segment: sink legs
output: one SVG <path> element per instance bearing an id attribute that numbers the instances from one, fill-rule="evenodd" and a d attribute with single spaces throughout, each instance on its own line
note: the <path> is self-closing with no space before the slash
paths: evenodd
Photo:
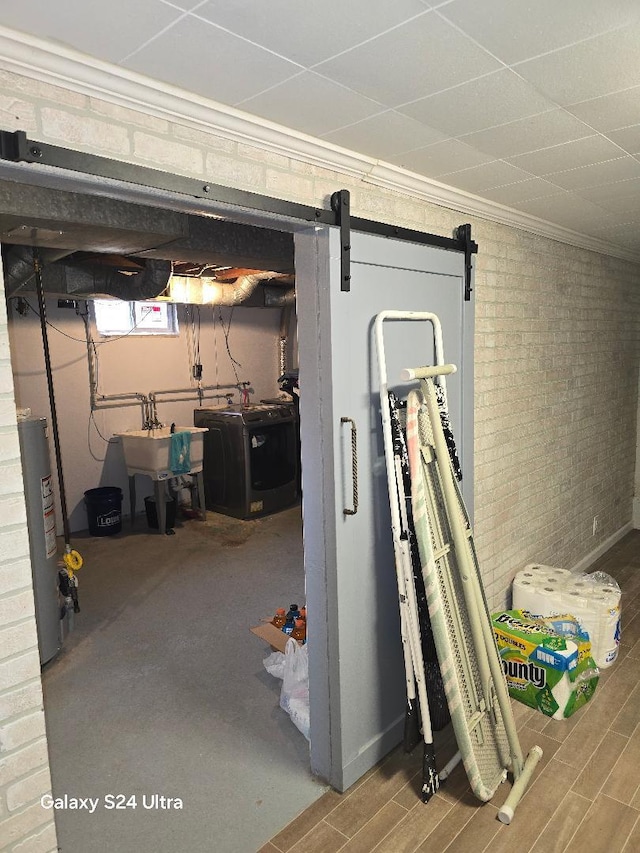
<path id="1" fill-rule="evenodd" d="M 166 480 L 153 480 L 159 534 L 166 534 Z M 189 475 L 196 478 L 196 488 L 192 490 L 192 508 L 200 510 L 201 520 L 206 520 L 204 481 L 203 471 Z M 135 524 L 136 494 L 135 474 L 129 476 L 130 517 L 132 526 Z"/>
<path id="2" fill-rule="evenodd" d="M 196 477 L 197 487 L 197 495 L 198 509 L 199 509 L 202 521 L 206 521 L 205 491 L 204 493 L 204 480 L 203 471 L 201 471 L 196 474 L 191 475 L 192 477 Z M 194 493 L 192 489 L 192 498 Z"/>
<path id="3" fill-rule="evenodd" d="M 158 522 L 158 532 L 163 535 L 166 531 L 166 508 L 165 493 L 166 495 L 165 481 L 155 480 L 154 483 L 154 493 L 156 506 L 156 510 Z"/>
<path id="4" fill-rule="evenodd" d="M 130 508 L 130 513 L 132 527 L 134 525 L 135 521 L 136 495 L 135 474 L 133 475 L 129 475 L 129 486 Z"/>

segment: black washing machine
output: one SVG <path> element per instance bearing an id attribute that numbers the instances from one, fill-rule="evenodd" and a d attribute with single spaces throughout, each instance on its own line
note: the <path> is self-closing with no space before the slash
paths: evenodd
<path id="1" fill-rule="evenodd" d="M 194 425 L 209 430 L 204 435 L 204 482 L 206 509 L 243 519 L 253 518 L 279 511 L 296 503 L 299 495 L 298 476 L 299 461 L 297 412 L 294 403 L 252 405 L 248 407 L 233 406 L 222 409 L 195 409 L 194 414 Z"/>

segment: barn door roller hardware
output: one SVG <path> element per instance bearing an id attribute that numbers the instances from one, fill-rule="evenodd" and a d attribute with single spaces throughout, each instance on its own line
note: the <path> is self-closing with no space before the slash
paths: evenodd
<path id="1" fill-rule="evenodd" d="M 465 253 L 465 301 L 471 298 L 471 255 L 477 252 L 477 244 L 471 238 L 471 226 L 467 224 L 457 227 L 454 237 L 444 237 L 375 221 L 351 217 L 350 212 L 350 196 L 348 190 L 341 190 L 333 194 L 329 210 L 265 196 L 251 192 L 208 183 L 142 166 L 31 140 L 21 131 L 11 132 L 0 129 L 0 159 L 16 163 L 40 164 L 181 194 L 200 199 L 209 199 L 212 203 L 271 213 L 293 221 L 313 222 L 340 228 L 342 289 L 348 291 L 350 287 L 350 231 L 357 231 Z"/>
<path id="2" fill-rule="evenodd" d="M 463 249 L 465 254 L 465 292 L 464 297 L 465 301 L 469 301 L 471 296 L 472 259 L 471 257 L 473 253 L 477 252 L 477 244 L 471 238 L 471 224 L 465 224 L 460 226 L 456 230 L 456 235 L 463 245 Z"/>
<path id="3" fill-rule="evenodd" d="M 350 268 L 351 233 L 350 214 L 350 194 L 348 190 L 341 190 L 334 193 L 331 197 L 331 205 L 332 209 L 336 215 L 337 223 L 340 230 L 341 264 L 341 289 L 344 293 L 350 291 L 350 283 L 351 279 Z"/>

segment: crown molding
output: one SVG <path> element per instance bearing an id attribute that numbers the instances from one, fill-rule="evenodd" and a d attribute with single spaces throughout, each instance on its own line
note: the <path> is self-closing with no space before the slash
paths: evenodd
<path id="1" fill-rule="evenodd" d="M 0 26 L 0 69 L 187 126 L 346 175 L 376 187 L 390 189 L 435 205 L 478 217 L 574 246 L 636 263 L 640 262 L 640 254 L 502 205 L 395 166 L 321 140 L 117 66 L 94 58 L 63 46 Z"/>
<path id="2" fill-rule="evenodd" d="M 368 175 L 362 177 L 363 181 L 400 192 L 407 193 L 430 203 L 528 232 L 549 239 L 598 253 L 615 257 L 636 263 L 640 262 L 640 252 L 634 252 L 623 247 L 613 245 L 604 240 L 576 232 L 565 227 L 441 183 L 433 179 L 425 178 L 390 164 L 377 163 Z"/>

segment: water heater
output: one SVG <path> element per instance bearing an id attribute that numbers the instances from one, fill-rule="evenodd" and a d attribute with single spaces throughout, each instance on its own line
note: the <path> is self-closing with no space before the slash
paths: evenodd
<path id="1" fill-rule="evenodd" d="M 42 418 L 30 418 L 17 422 L 22 462 L 35 603 L 35 611 L 41 665 L 52 659 L 61 648 L 61 614 L 58 587 L 57 555 L 54 502 L 46 420 Z"/>

